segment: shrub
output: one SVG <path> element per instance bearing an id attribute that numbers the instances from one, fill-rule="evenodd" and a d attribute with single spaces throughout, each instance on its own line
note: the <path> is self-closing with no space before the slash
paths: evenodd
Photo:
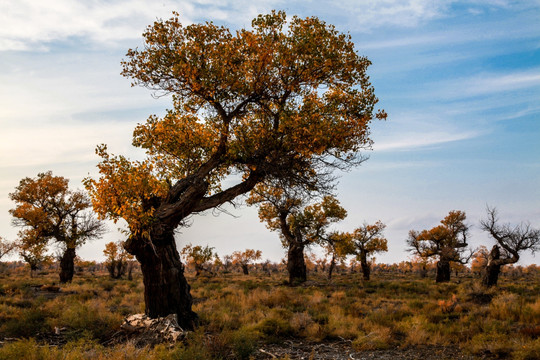
<path id="1" fill-rule="evenodd" d="M 4 323 L 0 328 L 0 332 L 6 337 L 13 337 L 17 338 L 22 337 L 28 338 L 34 336 L 39 333 L 49 332 L 51 328 L 47 325 L 46 321 L 48 316 L 47 312 L 38 308 L 28 308 L 30 309 L 25 309 L 20 312 L 18 317 L 14 317 L 7 320 Z"/>
<path id="2" fill-rule="evenodd" d="M 371 328 L 369 333 L 365 335 L 361 335 L 352 342 L 352 346 L 357 350 L 378 350 L 387 349 L 391 346 L 392 340 L 392 332 L 390 328 L 382 326 L 377 325 L 373 325 Z"/>

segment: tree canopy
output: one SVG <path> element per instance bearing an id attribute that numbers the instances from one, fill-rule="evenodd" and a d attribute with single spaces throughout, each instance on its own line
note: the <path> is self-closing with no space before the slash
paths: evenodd
<path id="1" fill-rule="evenodd" d="M 60 276 L 62 282 L 71 281 L 73 274 L 73 264 L 76 249 L 87 241 L 101 236 L 104 231 L 104 225 L 95 218 L 91 212 L 86 211 L 91 205 L 89 198 L 81 191 L 73 191 L 69 189 L 69 180 L 60 176 L 55 176 L 50 172 L 39 173 L 35 179 L 27 177 L 21 180 L 15 191 L 9 197 L 16 203 L 16 207 L 10 210 L 15 225 L 22 228 L 19 234 L 19 248 L 23 257 L 25 253 L 34 254 L 43 253 L 49 240 L 54 240 L 63 248 L 64 254 L 62 259 Z"/>
<path id="2" fill-rule="evenodd" d="M 467 263 L 472 256 L 472 251 L 468 251 L 468 239 L 469 227 L 465 222 L 466 218 L 466 214 L 462 211 L 455 210 L 450 212 L 441 222 L 441 224 L 429 230 L 424 230 L 420 232 L 415 230 L 410 230 L 407 242 L 411 251 L 420 256 L 425 258 L 434 257 L 438 258 L 437 269 L 437 282 L 449 281 L 450 277 L 450 263 L 453 262 L 463 264 Z"/>
<path id="3" fill-rule="evenodd" d="M 142 161 L 130 161 L 122 156 L 111 156 L 104 145 L 96 150 L 103 160 L 98 166 L 102 177 L 96 180 L 88 178 L 86 184 L 92 195 L 95 210 L 102 216 L 126 220 L 132 234 L 141 234 L 157 219 L 175 227 L 189 214 L 213 208 L 250 190 L 264 178 L 289 178 L 298 183 L 310 184 L 330 167 L 350 167 L 358 158 L 358 152 L 371 146 L 368 123 L 375 117 L 382 119 L 386 117 L 385 111 L 373 111 L 377 100 L 366 73 L 370 60 L 357 54 L 349 35 L 339 33 L 335 28 L 314 17 L 303 19 L 294 16 L 287 24 L 285 12 L 274 12 L 255 18 L 251 30 L 243 29 L 233 34 L 226 28 L 209 23 L 182 26 L 177 16 L 165 21 L 156 21 L 143 35 L 146 41 L 144 49 L 129 50 L 122 75 L 132 78 L 134 85 L 142 85 L 158 92 L 174 94 L 174 106 L 164 117 L 150 116 L 146 123 L 138 125 L 133 134 L 133 144 L 146 150 L 148 157 Z M 228 188 L 222 188 L 222 181 L 233 173 L 243 180 Z"/>

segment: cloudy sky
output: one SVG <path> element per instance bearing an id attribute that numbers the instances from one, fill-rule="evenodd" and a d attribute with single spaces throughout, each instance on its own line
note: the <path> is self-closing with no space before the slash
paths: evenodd
<path id="1" fill-rule="evenodd" d="M 540 2 L 536 0 L 515 1 L 497 0 L 456 1 L 402 0 L 282 1 L 278 0 L 222 1 L 117 0 L 101 1 L 51 0 L 47 1 L 19 0 L 0 3 L 0 236 L 12 240 L 17 237 L 8 210 L 14 206 L 8 197 L 22 177 L 33 177 L 46 170 L 71 179 L 70 186 L 80 188 L 83 177 L 97 174 L 95 166 L 100 159 L 93 153 L 97 144 L 107 143 L 112 153 L 140 157 L 140 152 L 130 146 L 133 127 L 152 114 L 162 114 L 170 105 L 170 98 L 155 99 L 147 89 L 130 87 L 130 81 L 120 76 L 120 62 L 129 48 L 141 46 L 143 29 L 157 18 L 169 18 L 173 10 L 179 11 L 184 24 L 211 21 L 236 29 L 249 26 L 253 17 L 277 8 L 302 17 L 315 15 L 352 36 L 359 53 L 373 61 L 369 73 L 382 107 L 389 114 L 388 121 L 373 124 L 372 134 L 375 144 L 369 160 L 360 167 L 339 177 L 338 197 L 350 216 L 336 228 L 349 231 L 364 222 L 382 221 L 387 224 L 386 234 L 390 251 L 377 257 L 382 263 L 406 260 L 405 241 L 409 230 L 434 227 L 450 210 L 464 210 L 472 227 L 472 246 L 494 244 L 478 227 L 487 205 L 498 207 L 502 222 L 518 223 L 528 219 L 534 227 L 540 227 L 540 25 Z M 191 227 L 182 230 L 178 237 L 179 247 L 189 243 L 214 246 L 220 255 L 247 248 L 262 249 L 264 257 L 277 261 L 284 256 L 277 234 L 269 232 L 258 220 L 255 208 L 230 209 L 232 216 L 211 214 L 193 217 Z M 122 239 L 116 225 L 110 224 L 108 234 L 102 239 L 86 245 L 78 252 L 85 259 L 101 259 L 105 242 Z M 538 256 L 525 255 L 521 263 L 538 263 Z"/>

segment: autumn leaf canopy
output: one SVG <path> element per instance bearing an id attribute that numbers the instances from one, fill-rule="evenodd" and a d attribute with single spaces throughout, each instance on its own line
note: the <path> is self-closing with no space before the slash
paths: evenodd
<path id="1" fill-rule="evenodd" d="M 123 64 L 123 75 L 132 79 L 134 84 L 154 90 L 157 95 L 173 94 L 173 107 L 164 117 L 152 116 L 143 124 L 137 126 L 133 135 L 133 145 L 145 149 L 147 156 L 145 160 L 137 162 L 109 154 L 105 145 L 97 148 L 102 161 L 99 165 L 100 179 L 87 179 L 86 184 L 91 193 L 96 211 L 115 220 L 124 217 L 132 231 L 145 227 L 157 216 L 177 224 L 187 215 L 214 207 L 252 189 L 260 181 L 271 178 L 284 179 L 297 184 L 310 183 L 330 168 L 347 168 L 354 165 L 360 151 L 370 147 L 369 122 L 375 118 L 386 118 L 384 111 L 374 111 L 377 99 L 365 71 L 370 64 L 367 58 L 358 55 L 349 35 L 338 32 L 334 27 L 314 17 L 286 19 L 284 11 L 255 17 L 251 29 L 242 29 L 235 32 L 212 23 L 181 25 L 178 14 L 167 20 L 158 20 L 144 32 L 144 48 L 129 50 Z M 239 179 L 238 185 L 223 189 L 223 180 L 232 175 Z M 163 207 L 164 202 L 171 205 L 166 212 Z"/>

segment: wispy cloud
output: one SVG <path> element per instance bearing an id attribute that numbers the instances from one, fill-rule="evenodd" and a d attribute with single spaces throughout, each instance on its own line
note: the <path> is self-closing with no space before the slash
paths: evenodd
<path id="1" fill-rule="evenodd" d="M 247 18 L 248 25 L 253 17 L 259 13 L 268 11 L 281 1 L 264 0 L 260 1 L 223 1 L 219 2 L 200 0 L 196 1 L 176 0 L 149 1 L 145 0 L 115 0 L 106 2 L 63 0 L 54 0 L 43 2 L 28 0 L 3 2 L 0 6 L 0 50 L 36 50 L 36 45 L 43 49 L 48 42 L 77 37 L 85 38 L 89 41 L 102 44 L 113 43 L 127 39 L 138 39 L 145 27 L 157 18 L 169 18 L 172 11 L 178 11 L 184 25 L 202 18 L 220 21 L 243 23 Z"/>
<path id="2" fill-rule="evenodd" d="M 501 74 L 492 74 L 488 73 L 484 74 L 478 74 L 477 76 L 464 80 L 462 79 L 456 83 L 449 83 L 448 86 L 456 96 L 462 93 L 468 95 L 480 95 L 510 91 L 540 86 L 540 67 L 528 70 Z"/>
<path id="3" fill-rule="evenodd" d="M 134 123 L 122 122 L 109 122 L 101 124 L 91 123 L 82 124 L 78 123 L 46 123 L 42 122 L 23 126 L 2 128 L 2 141 L 0 145 L 0 163 L 3 168 L 38 166 L 42 164 L 54 164 L 74 162 L 88 162 L 92 161 L 96 163 L 98 159 L 94 153 L 96 145 L 102 143 L 114 143 L 116 148 L 120 148 L 124 151 L 130 151 L 131 135 Z"/>
<path id="4" fill-rule="evenodd" d="M 381 140 L 375 143 L 373 147 L 375 151 L 392 151 L 401 150 L 399 151 L 411 150 L 428 147 L 441 145 L 446 143 L 460 141 L 475 138 L 481 134 L 478 132 L 469 131 L 469 132 L 454 133 L 444 132 L 410 132 L 402 133 L 398 136 Z"/>
<path id="5" fill-rule="evenodd" d="M 373 135 L 374 141 L 373 150 L 377 152 L 400 151 L 408 151 L 439 146 L 453 142 L 461 141 L 470 139 L 484 135 L 488 130 L 484 128 L 480 130 L 470 123 L 464 124 L 457 122 L 451 117 L 445 117 L 443 112 L 438 109 L 430 109 L 424 113 L 406 112 L 398 113 L 394 114 L 388 123 L 374 124 Z"/>
<path id="6" fill-rule="evenodd" d="M 288 12 L 294 13 L 298 11 L 304 16 L 318 15 L 324 17 L 339 17 L 347 26 L 347 31 L 372 31 L 377 28 L 390 26 L 411 28 L 432 20 L 447 16 L 451 5 L 457 0 L 434 1 L 430 0 L 395 0 L 373 1 L 369 0 L 315 1 L 309 2 L 309 14 L 306 7 L 296 3 L 282 0 L 226 0 L 222 1 L 194 0 L 163 0 L 158 2 L 147 0 L 114 0 L 103 2 L 76 0 L 53 0 L 45 2 L 38 2 L 31 0 L 17 0 L 0 4 L 0 50 L 47 50 L 47 43 L 72 38 L 83 38 L 88 41 L 102 44 L 115 43 L 122 40 L 139 38 L 145 27 L 157 18 L 169 18 L 173 10 L 180 12 L 180 16 L 184 24 L 208 19 L 248 27 L 252 18 L 258 14 L 285 6 Z M 419 42 L 432 42 L 437 40 L 438 35 L 407 39 L 396 39 L 389 41 L 372 43 L 374 47 L 395 46 Z M 505 7 L 505 3 L 481 2 L 474 4 L 478 7 Z"/>

